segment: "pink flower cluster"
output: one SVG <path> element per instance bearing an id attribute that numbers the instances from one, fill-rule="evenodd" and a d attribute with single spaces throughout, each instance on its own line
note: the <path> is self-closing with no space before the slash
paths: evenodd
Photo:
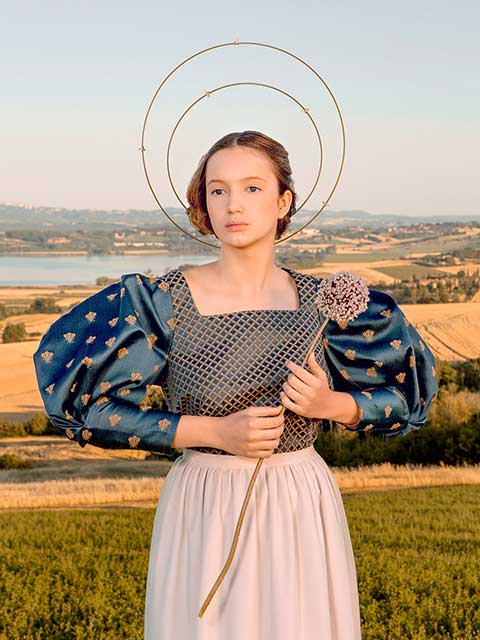
<path id="1" fill-rule="evenodd" d="M 335 320 L 340 326 L 344 327 L 361 313 L 367 309 L 369 298 L 369 289 L 361 277 L 349 271 L 339 271 L 323 279 L 319 285 L 319 293 L 316 301 L 318 304 L 320 312 L 327 318 L 331 320 Z"/>

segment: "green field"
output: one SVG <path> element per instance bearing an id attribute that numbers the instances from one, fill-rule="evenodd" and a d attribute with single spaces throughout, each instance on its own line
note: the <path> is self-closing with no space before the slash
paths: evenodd
<path id="1" fill-rule="evenodd" d="M 449 276 L 450 274 L 438 268 L 415 264 L 405 264 L 407 265 L 387 266 L 381 266 L 375 267 L 376 270 L 400 280 L 404 280 L 411 279 L 414 274 L 418 278 Z"/>
<path id="2" fill-rule="evenodd" d="M 143 611 L 149 546 L 154 510 L 95 510 L 0 512 L 0 590 L 0 639 L 5 640 L 114 640 L 143 638 Z M 402 490 L 344 496 L 357 564 L 364 640 L 448 639 L 468 640 L 480 637 L 480 486 L 467 485 Z"/>

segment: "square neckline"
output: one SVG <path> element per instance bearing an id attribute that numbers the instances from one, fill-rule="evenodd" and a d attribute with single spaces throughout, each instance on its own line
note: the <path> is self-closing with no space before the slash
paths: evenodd
<path id="1" fill-rule="evenodd" d="M 261 313 L 276 314 L 299 314 L 303 309 L 304 303 L 303 294 L 299 280 L 297 276 L 296 272 L 286 267 L 279 267 L 285 271 L 293 278 L 296 288 L 298 303 L 298 309 L 252 309 L 242 310 L 212 314 L 201 314 L 195 302 L 188 282 L 185 276 L 181 270 L 175 269 L 180 276 L 183 282 L 187 292 L 190 304 L 198 316 L 202 318 L 216 318 L 240 315 L 243 314 L 256 314 Z"/>

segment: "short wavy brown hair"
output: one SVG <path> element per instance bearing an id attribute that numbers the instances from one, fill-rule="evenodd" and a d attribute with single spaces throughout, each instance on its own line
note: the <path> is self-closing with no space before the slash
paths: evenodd
<path id="1" fill-rule="evenodd" d="M 207 162 L 213 154 L 219 150 L 239 146 L 247 147 L 264 153 L 270 161 L 277 179 L 279 188 L 279 195 L 283 195 L 288 188 L 292 193 L 292 201 L 289 211 L 283 218 L 278 220 L 275 238 L 280 238 L 288 226 L 292 217 L 296 211 L 296 205 L 297 195 L 294 189 L 294 185 L 288 153 L 284 146 L 270 137 L 258 131 L 246 130 L 247 131 L 229 133 L 220 139 L 202 156 L 198 166 L 190 181 L 187 191 L 187 198 L 189 205 L 187 212 L 190 222 L 204 235 L 215 234 L 209 217 L 206 202 L 206 189 L 205 182 Z"/>

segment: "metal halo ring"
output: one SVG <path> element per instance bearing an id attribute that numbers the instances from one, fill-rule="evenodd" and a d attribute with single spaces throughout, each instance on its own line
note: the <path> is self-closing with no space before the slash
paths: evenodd
<path id="1" fill-rule="evenodd" d="M 281 52 L 300 62 L 310 70 L 322 83 L 327 90 L 333 101 L 339 118 L 342 136 L 342 152 L 340 166 L 333 186 L 327 198 L 323 203 L 323 205 L 308 222 L 290 234 L 276 241 L 276 245 L 292 237 L 314 221 L 327 205 L 333 194 L 339 182 L 343 168 L 345 159 L 345 129 L 342 115 L 336 99 L 331 90 L 325 81 L 316 70 L 303 60 L 294 54 L 284 49 L 263 43 L 248 41 L 241 41 L 237 40 L 212 46 L 197 52 L 188 57 L 176 66 L 164 79 L 158 87 L 148 107 L 144 120 L 142 131 L 140 151 L 142 155 L 142 162 L 146 179 L 149 187 L 158 205 L 169 220 L 181 231 L 189 236 L 193 239 L 203 244 L 217 248 L 219 245 L 214 244 L 201 240 L 185 230 L 173 220 L 164 208 L 158 198 L 151 183 L 146 165 L 145 154 L 146 149 L 144 145 L 146 128 L 149 115 L 155 101 L 160 91 L 169 78 L 181 67 L 194 58 L 210 51 L 227 46 L 248 45 L 260 46 Z"/>
<path id="2" fill-rule="evenodd" d="M 273 89 L 285 95 L 299 105 L 304 112 L 309 118 L 316 132 L 319 144 L 319 150 L 320 154 L 318 171 L 316 179 L 307 197 L 301 205 L 296 209 L 295 213 L 301 210 L 312 195 L 319 181 L 323 164 L 323 149 L 322 140 L 317 125 L 309 112 L 309 109 L 303 106 L 296 98 L 285 91 L 274 86 L 262 83 L 250 82 L 239 82 L 220 86 L 206 92 L 189 106 L 179 118 L 173 129 L 168 143 L 167 152 L 167 168 L 168 178 L 173 191 L 177 199 L 184 209 L 188 210 L 178 194 L 173 183 L 170 170 L 170 151 L 174 136 L 176 131 L 183 119 L 190 110 L 203 99 L 220 90 L 234 86 L 250 85 L 261 86 Z M 219 248 L 219 244 L 207 243 L 211 246 Z M 188 234 L 198 240 L 198 238 L 189 234 L 189 232 L 182 228 L 183 232 Z M 277 245 L 278 239 L 275 243 Z"/>

